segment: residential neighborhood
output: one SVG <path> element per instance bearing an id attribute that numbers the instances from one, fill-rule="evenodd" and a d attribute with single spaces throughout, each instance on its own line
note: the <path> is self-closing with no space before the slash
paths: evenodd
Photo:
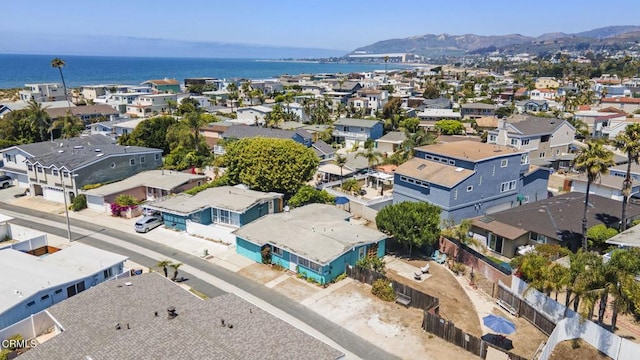
<path id="1" fill-rule="evenodd" d="M 357 53 L 347 59 L 374 62 L 380 69 L 345 73 L 285 74 L 271 78 L 224 78 L 215 73 L 181 79 L 172 72 L 137 83 L 102 83 L 68 86 L 64 59 L 56 58 L 51 64 L 61 82 L 27 82 L 0 101 L 0 260 L 8 269 L 0 296 L 0 340 L 21 340 L 13 347 L 2 341 L 1 355 L 27 359 L 179 358 L 183 358 L 438 359 L 571 359 L 571 341 L 580 342 L 584 358 L 631 359 L 640 349 L 640 247 L 636 240 L 640 217 L 640 93 L 637 51 L 627 49 L 619 53 L 563 50 L 550 55 L 469 55 L 441 65 L 408 53 Z M 497 316 L 511 327 L 494 329 L 488 322 Z"/>

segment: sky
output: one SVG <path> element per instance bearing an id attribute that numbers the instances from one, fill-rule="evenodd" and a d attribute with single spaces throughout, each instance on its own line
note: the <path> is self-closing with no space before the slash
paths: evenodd
<path id="1" fill-rule="evenodd" d="M 639 25 L 637 15 L 640 11 L 640 0 L 622 0 L 616 2 L 615 11 L 602 11 L 606 4 L 601 1 L 540 0 L 533 2 L 513 0 L 493 0 L 489 1 L 469 0 L 430 1 L 426 0 L 369 0 L 363 1 L 341 0 L 189 0 L 185 1 L 165 0 L 122 0 L 100 1 L 72 0 L 29 0 L 25 1 L 3 1 L 1 10 L 3 17 L 0 23 L 0 52 L 37 53 L 40 46 L 44 43 L 62 46 L 73 37 L 129 37 L 151 39 L 252 44 L 274 46 L 339 50 L 347 52 L 377 41 L 433 33 L 495 35 L 518 33 L 523 35 L 536 36 L 550 32 L 573 33 L 611 25 Z M 117 53 L 120 42 L 111 49 L 103 46 L 102 50 Z"/>

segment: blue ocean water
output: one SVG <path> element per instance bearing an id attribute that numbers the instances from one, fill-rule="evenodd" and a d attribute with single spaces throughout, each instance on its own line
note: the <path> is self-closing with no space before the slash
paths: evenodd
<path id="1" fill-rule="evenodd" d="M 193 58 L 159 58 L 80 56 L 60 56 L 66 63 L 63 72 L 68 87 L 77 87 L 82 85 L 115 83 L 122 84 L 138 84 L 151 79 L 174 78 L 182 82 L 185 78 L 198 77 L 263 79 L 276 77 L 283 74 L 322 73 L 346 73 L 384 69 L 384 65 L 380 64 L 289 62 L 263 61 L 252 59 L 215 59 Z M 60 82 L 59 71 L 49 65 L 54 55 L 24 55 L 0 54 L 0 88 L 10 88 L 23 87 L 25 83 Z M 402 67 L 394 63 L 393 68 Z"/>

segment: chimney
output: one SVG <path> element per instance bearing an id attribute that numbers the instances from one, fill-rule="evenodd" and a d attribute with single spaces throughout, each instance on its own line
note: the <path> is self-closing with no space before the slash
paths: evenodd
<path id="1" fill-rule="evenodd" d="M 168 315 L 168 319 L 172 319 L 176 317 L 177 315 L 175 307 L 172 306 L 167 309 Z"/>

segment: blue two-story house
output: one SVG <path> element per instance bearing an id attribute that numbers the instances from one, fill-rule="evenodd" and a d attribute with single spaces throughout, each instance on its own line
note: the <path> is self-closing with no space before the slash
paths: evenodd
<path id="1" fill-rule="evenodd" d="M 271 263 L 276 264 L 321 284 L 327 284 L 346 271 L 347 266 L 355 266 L 357 261 L 367 256 L 381 258 L 385 253 L 385 243 L 387 236 L 383 233 L 360 224 L 350 222 L 351 214 L 332 205 L 318 204 L 310 204 L 290 211 L 265 216 L 235 231 L 237 253 L 242 255 L 259 263 L 263 263 L 267 253 Z"/>
<path id="2" fill-rule="evenodd" d="M 266 215 L 282 211 L 283 195 L 278 193 L 267 193 L 231 186 L 221 186 L 207 189 L 194 195 L 178 194 L 144 205 L 149 209 L 161 211 L 165 227 L 177 230 L 185 231 L 190 234 L 222 241 L 230 244 L 235 242 L 235 236 L 231 234 L 236 229 Z"/>
<path id="3" fill-rule="evenodd" d="M 375 140 L 383 136 L 384 128 L 383 122 L 378 120 L 357 119 L 351 118 L 342 118 L 334 122 L 333 138 L 334 137 L 338 143 L 344 143 L 345 147 L 352 148 L 357 143 L 364 146 L 364 142 L 369 139 Z"/>
<path id="4" fill-rule="evenodd" d="M 469 141 L 454 142 L 423 146 L 414 149 L 415 157 L 397 168 L 394 177 L 394 203 L 405 201 L 424 201 L 442 207 L 441 220 L 453 219 L 457 224 L 463 219 L 503 210 L 529 202 L 540 200 L 547 197 L 548 169 L 530 165 L 528 152 L 509 147 Z"/>

